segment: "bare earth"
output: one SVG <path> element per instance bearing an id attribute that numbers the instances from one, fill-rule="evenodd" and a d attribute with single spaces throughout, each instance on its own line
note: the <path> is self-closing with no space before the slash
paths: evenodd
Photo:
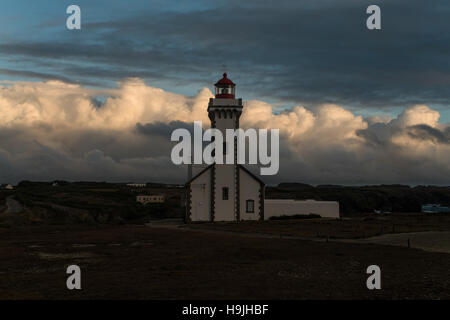
<path id="1" fill-rule="evenodd" d="M 362 243 L 369 243 L 385 245 L 389 245 L 400 246 L 418 248 L 426 251 L 435 252 L 439 252 L 450 253 L 450 232 L 441 231 L 439 232 L 430 231 L 426 232 L 418 232 L 398 234 L 387 234 L 370 238 L 357 240 L 355 241 Z"/>
<path id="2" fill-rule="evenodd" d="M 334 241 L 313 241 L 273 237 L 246 235 L 239 231 L 227 232 L 205 232 L 193 230 L 188 227 L 178 228 L 175 224 L 170 227 L 65 225 L 59 226 L 20 227 L 0 230 L 0 298 L 7 299 L 223 299 L 450 299 L 450 255 L 446 253 L 430 252 L 412 248 L 361 243 L 346 243 Z M 82 271 L 82 291 L 70 291 L 66 289 L 66 267 L 71 264 L 78 264 Z M 366 288 L 366 267 L 373 264 L 380 265 L 382 272 L 382 290 L 372 292 Z M 302 228 L 304 221 L 294 222 L 292 228 Z"/>

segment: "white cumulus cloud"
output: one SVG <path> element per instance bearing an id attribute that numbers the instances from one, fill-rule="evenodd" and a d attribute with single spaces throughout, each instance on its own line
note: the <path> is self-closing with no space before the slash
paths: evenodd
<path id="1" fill-rule="evenodd" d="M 0 87 L 0 182 L 16 182 L 23 179 L 44 180 L 60 179 L 81 180 L 138 181 L 160 181 L 183 182 L 185 178 L 185 168 L 173 166 L 170 160 L 170 136 L 166 131 L 179 124 L 187 125 L 201 119 L 206 127 L 210 123 L 206 111 L 209 98 L 214 97 L 209 89 L 203 88 L 193 98 L 149 86 L 139 79 L 126 79 L 114 89 L 96 90 L 57 81 L 39 82 L 9 82 Z M 281 136 L 281 147 L 280 172 L 278 176 L 267 178 L 268 182 L 297 181 L 316 183 L 423 183 L 448 184 L 450 175 L 450 126 L 439 122 L 439 112 L 425 105 L 414 106 L 406 109 L 394 119 L 386 117 L 361 117 L 340 106 L 326 104 L 310 109 L 304 106 L 296 106 L 283 112 L 275 114 L 271 105 L 265 102 L 252 100 L 245 103 L 240 125 L 245 128 L 279 128 Z"/>

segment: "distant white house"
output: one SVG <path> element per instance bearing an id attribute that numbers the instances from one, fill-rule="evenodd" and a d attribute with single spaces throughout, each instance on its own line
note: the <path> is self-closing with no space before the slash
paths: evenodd
<path id="1" fill-rule="evenodd" d="M 305 215 L 314 214 L 319 215 L 324 218 L 340 218 L 339 209 L 339 203 L 336 201 L 326 201 L 304 200 L 282 199 L 265 199 L 264 202 L 265 211 L 264 214 L 264 219 L 267 220 L 273 217 L 285 216 L 300 215 Z"/>
<path id="2" fill-rule="evenodd" d="M 4 186 L 4 189 L 8 190 L 12 190 L 15 188 L 10 184 L 6 184 L 8 185 Z"/>
<path id="3" fill-rule="evenodd" d="M 165 198 L 164 195 L 139 195 L 135 198 L 137 202 L 146 205 L 144 204 L 153 203 L 163 203 L 165 202 Z"/>
<path id="4" fill-rule="evenodd" d="M 147 187 L 146 186 L 146 184 L 144 183 L 131 183 L 127 184 L 128 187 L 137 188 Z"/>

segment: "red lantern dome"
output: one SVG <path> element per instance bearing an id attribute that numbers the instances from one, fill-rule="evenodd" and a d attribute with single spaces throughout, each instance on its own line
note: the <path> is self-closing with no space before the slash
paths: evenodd
<path id="1" fill-rule="evenodd" d="M 227 99 L 234 99 L 235 97 L 235 84 L 228 78 L 227 77 L 227 73 L 223 73 L 223 78 L 218 81 L 215 85 L 215 96 L 216 98 Z"/>

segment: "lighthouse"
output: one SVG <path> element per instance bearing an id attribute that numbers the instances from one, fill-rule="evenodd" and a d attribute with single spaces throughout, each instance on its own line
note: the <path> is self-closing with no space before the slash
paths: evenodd
<path id="1" fill-rule="evenodd" d="M 232 141 L 224 141 L 223 150 L 224 156 L 233 149 L 234 163 L 230 164 L 220 164 L 214 163 L 208 166 L 190 166 L 189 180 L 186 184 L 187 192 L 186 221 L 225 221 L 264 220 L 264 183 L 261 179 L 249 171 L 243 165 L 237 164 L 237 139 L 235 136 Z M 208 115 L 211 122 L 211 128 L 219 129 L 225 138 L 227 129 L 238 129 L 243 107 L 242 99 L 235 97 L 236 84 L 224 73 L 222 78 L 215 83 L 215 97 L 210 99 L 207 109 Z"/>
<path id="2" fill-rule="evenodd" d="M 265 199 L 265 185 L 263 181 L 237 161 L 238 153 L 238 139 L 234 135 L 232 141 L 224 141 L 223 151 L 226 158 L 234 158 L 233 163 L 223 161 L 219 163 L 214 162 L 209 165 L 190 165 L 190 175 L 186 184 L 186 222 L 198 222 L 263 220 L 278 216 L 283 216 L 317 214 L 323 217 L 334 218 L 339 218 L 339 203 L 335 201 L 316 201 L 312 200 L 300 201 L 292 199 Z M 222 78 L 215 83 L 215 97 L 210 99 L 206 111 L 211 122 L 211 127 L 221 132 L 222 136 L 226 137 L 226 129 L 239 130 L 239 122 L 244 106 L 241 98 L 236 99 L 236 85 L 225 72 Z M 226 155 L 233 150 L 233 157 Z M 216 143 L 214 148 L 218 148 Z"/>
<path id="3" fill-rule="evenodd" d="M 213 205 L 222 209 L 214 211 L 214 218 L 218 220 L 239 220 L 239 195 L 238 191 L 239 173 L 237 162 L 237 158 L 236 137 L 233 141 L 225 141 L 223 148 L 224 157 L 230 151 L 230 147 L 234 149 L 234 164 L 229 164 L 215 165 L 213 169 L 214 173 L 214 201 Z M 235 129 L 239 128 L 239 119 L 242 113 L 243 106 L 242 99 L 235 99 L 235 84 L 227 77 L 227 73 L 224 73 L 222 78 L 215 85 L 215 98 L 210 99 L 208 107 L 208 115 L 211 122 L 211 127 L 219 129 L 225 138 L 226 133 L 226 129 Z M 234 212 L 234 216 L 231 216 L 230 212 Z"/>

